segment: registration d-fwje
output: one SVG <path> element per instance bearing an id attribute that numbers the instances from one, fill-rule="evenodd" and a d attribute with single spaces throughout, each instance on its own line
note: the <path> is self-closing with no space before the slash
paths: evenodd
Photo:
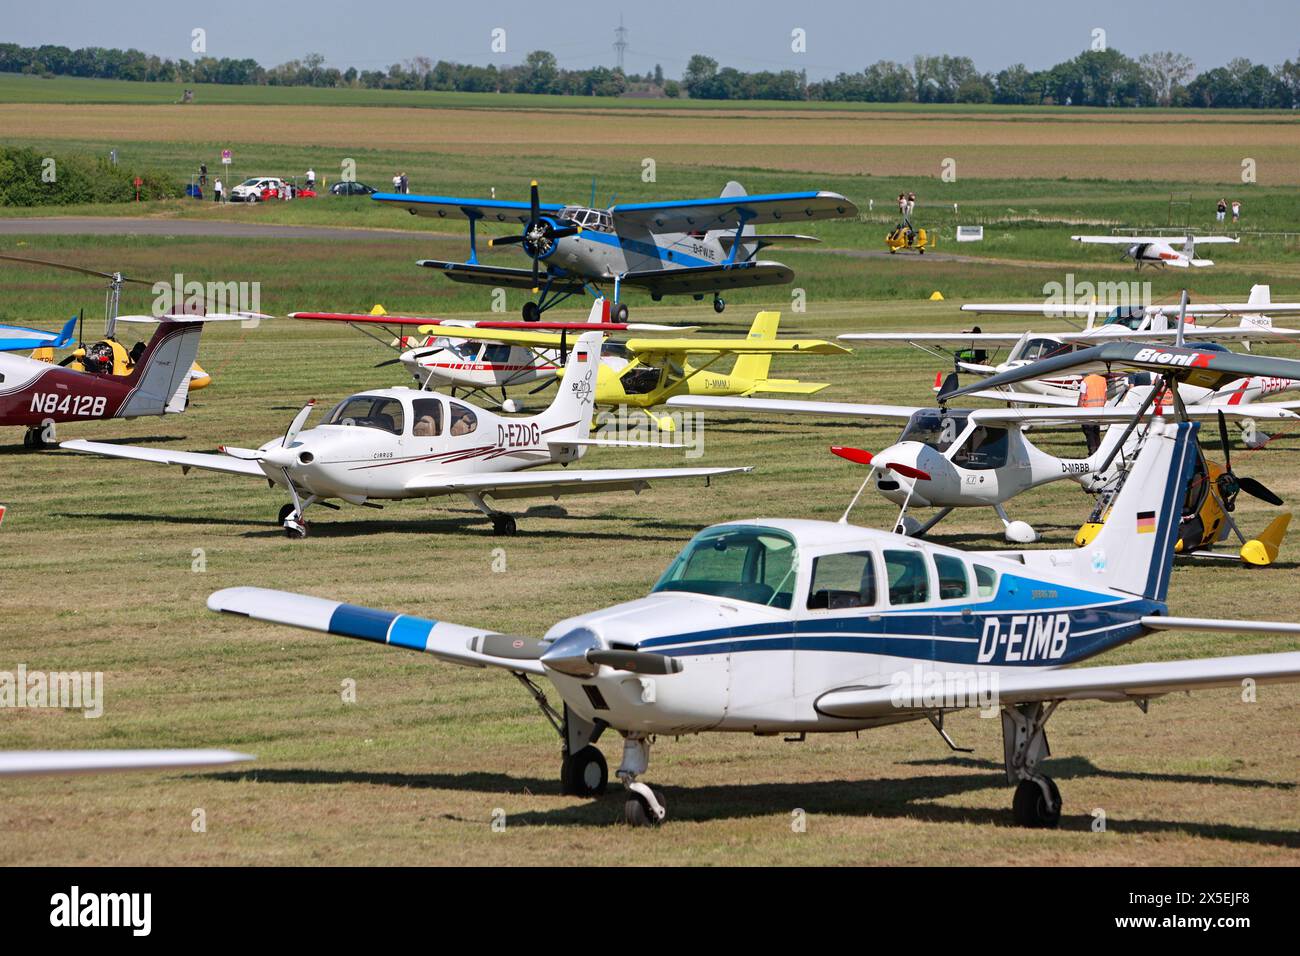
<path id="1" fill-rule="evenodd" d="M 263 588 L 234 587 L 210 595 L 210 609 L 426 652 L 444 661 L 505 669 L 526 685 L 562 737 L 561 777 L 567 793 L 602 793 L 608 773 L 596 740 L 610 729 L 624 738 L 618 776 L 626 788 L 625 818 L 636 824 L 661 822 L 667 814 L 664 797 L 645 783 L 652 739 L 708 731 L 767 735 L 858 731 L 927 718 L 941 730 L 944 712 L 983 704 L 978 697 L 939 703 L 897 694 L 897 674 L 963 672 L 997 688 L 1007 776 L 1015 786 L 1015 819 L 1026 826 L 1056 826 L 1061 816 L 1060 794 L 1041 763 L 1048 754 L 1045 725 L 1061 702 L 1082 699 L 1146 702 L 1174 690 L 1300 680 L 1300 652 L 1078 668 L 1067 667 L 1161 629 L 1300 633 L 1300 624 L 1170 617 L 1166 600 L 1179 516 L 1199 425 L 1156 420 L 1100 534 L 1086 548 L 1011 552 L 969 552 L 838 522 L 772 519 L 733 522 L 708 528 L 691 541 L 644 598 L 567 618 L 537 639 Z M 563 701 L 554 708 L 536 681 L 547 678 Z"/>

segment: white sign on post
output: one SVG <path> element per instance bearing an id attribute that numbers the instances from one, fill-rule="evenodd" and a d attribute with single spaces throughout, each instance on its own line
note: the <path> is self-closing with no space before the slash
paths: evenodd
<path id="1" fill-rule="evenodd" d="M 230 165 L 232 162 L 232 151 L 229 149 L 223 149 L 221 155 L 221 162 L 225 165 Z"/>
<path id="2" fill-rule="evenodd" d="M 957 242 L 983 241 L 983 226 L 958 226 L 956 236 Z"/>

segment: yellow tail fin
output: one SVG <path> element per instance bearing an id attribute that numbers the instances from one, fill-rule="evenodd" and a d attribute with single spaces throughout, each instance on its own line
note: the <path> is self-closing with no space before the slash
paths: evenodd
<path id="1" fill-rule="evenodd" d="M 1258 566 L 1266 566 L 1276 560 L 1283 539 L 1287 531 L 1292 515 L 1288 512 L 1276 516 L 1257 537 L 1246 542 L 1239 551 L 1244 562 Z"/>
<path id="2" fill-rule="evenodd" d="M 767 379 L 771 360 L 771 354 L 743 355 L 738 357 L 732 372 L 733 377 L 759 382 Z M 772 311 L 758 312 L 747 336 L 748 340 L 776 340 L 780 317 L 780 312 Z"/>

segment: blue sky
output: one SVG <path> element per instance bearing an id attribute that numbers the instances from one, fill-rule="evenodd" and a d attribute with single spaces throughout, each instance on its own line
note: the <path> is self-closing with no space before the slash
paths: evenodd
<path id="1" fill-rule="evenodd" d="M 267 67 L 317 51 L 333 66 L 379 69 L 417 55 L 463 62 L 508 64 L 520 62 L 530 49 L 549 49 L 568 69 L 614 64 L 614 32 L 621 11 L 628 31 L 627 70 L 641 74 L 661 63 L 668 77 L 679 77 L 690 55 L 699 51 L 740 69 L 806 69 L 811 80 L 856 71 L 881 58 L 908 62 L 916 52 L 971 56 L 980 70 L 994 71 L 1018 61 L 1042 69 L 1088 48 L 1095 28 L 1105 29 L 1108 45 L 1131 55 L 1170 48 L 1188 54 L 1200 69 L 1219 66 L 1240 55 L 1271 66 L 1300 56 L 1300 3 L 1290 0 L 1094 0 L 1084 3 L 1049 0 L 919 0 L 913 3 L 840 0 L 761 0 L 724 4 L 662 0 L 654 5 L 576 2 L 546 4 L 506 0 L 469 6 L 432 0 L 374 0 L 366 4 L 337 0 L 276 4 L 258 0 L 221 0 L 199 4 L 186 0 L 56 0 L 7 4 L 0 40 L 30 45 L 134 47 L 174 59 L 191 58 L 191 30 L 205 28 L 210 56 L 252 57 Z M 506 29 L 506 53 L 493 53 L 489 47 L 493 28 Z M 791 30 L 806 31 L 807 52 L 791 52 Z"/>

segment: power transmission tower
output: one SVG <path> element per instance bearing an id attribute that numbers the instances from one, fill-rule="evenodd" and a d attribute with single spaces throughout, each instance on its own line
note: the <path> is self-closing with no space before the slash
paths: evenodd
<path id="1" fill-rule="evenodd" d="M 624 62 L 625 52 L 628 45 L 627 40 L 628 30 L 624 27 L 622 14 L 620 14 L 620 21 L 619 25 L 616 29 L 616 40 L 614 47 L 617 57 L 617 68 L 620 73 L 625 73 L 624 66 Z"/>

